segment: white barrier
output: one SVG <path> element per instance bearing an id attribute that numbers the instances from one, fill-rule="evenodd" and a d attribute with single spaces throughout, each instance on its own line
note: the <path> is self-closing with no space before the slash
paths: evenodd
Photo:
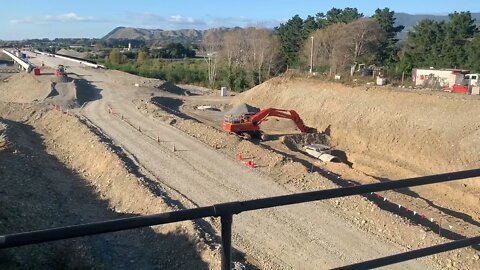
<path id="1" fill-rule="evenodd" d="M 21 59 L 6 50 L 2 50 L 3 52 L 4 53 L 11 58 L 21 66 L 24 70 L 28 71 L 31 66 L 30 64 L 25 62 Z"/>
<path id="2" fill-rule="evenodd" d="M 48 53 L 37 51 L 33 51 L 36 53 L 44 55 L 51 56 L 62 59 L 68 60 L 74 62 L 91 67 L 96 68 L 105 68 L 105 66 L 91 63 L 84 61 L 68 57 L 60 55 Z"/>

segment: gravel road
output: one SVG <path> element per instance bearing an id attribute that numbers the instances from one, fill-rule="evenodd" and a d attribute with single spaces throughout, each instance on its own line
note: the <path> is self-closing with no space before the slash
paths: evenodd
<path id="1" fill-rule="evenodd" d="M 269 178 L 220 153 L 178 130 L 164 123 L 142 115 L 130 100 L 137 97 L 135 82 L 125 83 L 127 75 L 119 79 L 119 73 L 81 68 L 70 62 L 65 64 L 71 67 L 67 71 L 82 75 L 100 91 L 98 99 L 89 102 L 81 112 L 99 127 L 119 145 L 135 156 L 139 163 L 154 175 L 158 181 L 176 191 L 197 206 L 204 206 L 216 203 L 265 197 L 290 193 L 286 189 Z M 244 213 L 233 217 L 234 247 L 260 262 L 260 267 L 270 269 L 309 269 L 330 268 L 403 251 L 401 247 L 384 241 L 371 234 L 357 228 L 337 215 L 334 208 L 325 203 L 319 202 Z M 388 269 L 431 269 L 432 265 L 422 260 L 392 266 Z M 108 113 L 107 106 L 112 106 L 115 113 L 123 114 L 126 119 L 135 126 L 140 126 L 141 132 Z M 60 59 L 39 56 L 37 60 L 53 66 L 59 63 Z M 154 137 L 160 136 L 161 144 L 145 135 Z M 173 143 L 177 151 L 172 152 Z"/>

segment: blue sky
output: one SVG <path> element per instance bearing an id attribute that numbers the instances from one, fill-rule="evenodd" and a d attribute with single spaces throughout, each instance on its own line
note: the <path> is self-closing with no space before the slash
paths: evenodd
<path id="1" fill-rule="evenodd" d="M 1 0 L 2 5 L 0 9 L 0 39 L 6 40 L 32 38 L 79 37 L 102 37 L 115 27 L 120 26 L 130 26 L 148 28 L 173 29 L 193 28 L 198 29 L 205 29 L 221 26 L 229 27 L 236 26 L 261 25 L 273 27 L 297 14 L 304 18 L 308 15 L 313 15 L 319 12 L 325 12 L 334 7 L 342 8 L 349 7 L 356 7 L 366 15 L 371 15 L 376 8 L 388 7 L 397 12 L 404 12 L 414 14 L 447 14 L 456 10 L 463 11 L 480 12 L 480 0 L 460 0 L 454 1 L 432 0 L 377 0 L 373 1 L 367 0 L 348 1 L 338 0 L 308 1 L 310 0 L 243 0 L 232 1 L 224 0 L 199 1 L 191 0 L 166 0 L 162 1 L 144 0 L 129 1 L 119 0 L 83 0 L 79 1 L 63 0 L 38 1 L 24 0 Z"/>

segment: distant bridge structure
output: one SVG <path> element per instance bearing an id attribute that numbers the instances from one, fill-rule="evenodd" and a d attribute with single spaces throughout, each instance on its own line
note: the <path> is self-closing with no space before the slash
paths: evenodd
<path id="1" fill-rule="evenodd" d="M 4 49 L 1 51 L 8 56 L 17 64 L 19 69 L 29 72 L 33 69 L 33 66 L 29 63 L 26 62 L 9 51 Z"/>

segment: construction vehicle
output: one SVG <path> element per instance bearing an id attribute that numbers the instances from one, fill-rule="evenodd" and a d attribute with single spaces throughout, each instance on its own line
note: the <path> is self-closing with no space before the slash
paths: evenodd
<path id="1" fill-rule="evenodd" d="M 293 110 L 287 110 L 281 109 L 269 108 L 260 111 L 254 114 L 252 113 L 248 113 L 240 115 L 226 115 L 222 126 L 225 131 L 231 133 L 236 134 L 246 139 L 250 139 L 253 137 L 259 137 L 263 140 L 267 140 L 269 136 L 260 130 L 260 125 L 266 118 L 271 117 L 276 117 L 288 119 L 291 119 L 302 133 L 309 133 L 315 130 L 310 128 L 305 125 L 303 121 L 298 114 L 298 113 Z"/>
<path id="2" fill-rule="evenodd" d="M 55 74 L 57 78 L 58 82 L 66 82 L 67 80 L 67 76 L 65 68 L 63 65 L 58 65 L 58 66 L 55 71 Z"/>

